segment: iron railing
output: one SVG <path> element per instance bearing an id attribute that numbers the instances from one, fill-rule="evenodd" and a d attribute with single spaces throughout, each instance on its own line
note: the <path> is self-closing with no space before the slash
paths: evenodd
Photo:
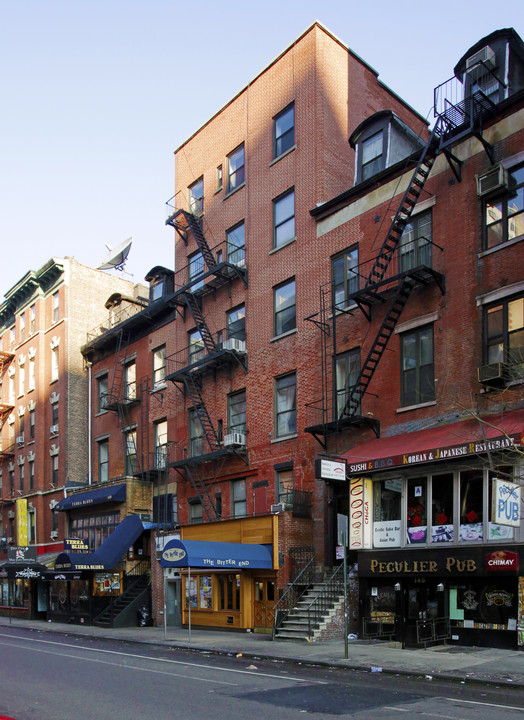
<path id="1" fill-rule="evenodd" d="M 425 649 L 428 643 L 432 643 L 445 640 L 451 638 L 450 617 L 442 617 L 440 618 L 429 618 L 421 619 L 416 621 L 416 630 L 417 644 L 424 645 Z"/>
<path id="2" fill-rule="evenodd" d="M 273 640 L 278 629 L 286 619 L 291 611 L 313 583 L 317 574 L 314 555 L 279 599 L 274 607 L 274 622 L 272 634 Z"/>
<path id="3" fill-rule="evenodd" d="M 126 586 L 124 592 L 119 595 L 112 597 L 109 603 L 104 608 L 93 620 L 93 625 L 103 615 L 109 612 L 111 627 L 115 617 L 121 612 L 123 608 L 115 608 L 116 602 L 120 605 L 125 601 L 135 587 L 141 582 L 143 578 L 147 576 L 149 585 L 151 581 L 150 578 L 150 563 L 146 560 L 141 560 L 133 566 L 131 570 L 126 573 Z"/>
<path id="4" fill-rule="evenodd" d="M 385 613 L 384 614 L 367 616 L 362 619 L 362 636 L 366 639 L 391 639 L 395 634 L 395 626 L 396 618 L 394 614 Z"/>

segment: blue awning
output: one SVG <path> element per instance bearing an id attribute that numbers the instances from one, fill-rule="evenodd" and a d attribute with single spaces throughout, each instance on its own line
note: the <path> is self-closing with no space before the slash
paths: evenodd
<path id="1" fill-rule="evenodd" d="M 142 533 L 144 529 L 141 521 L 138 515 L 129 515 L 121 521 L 115 529 L 94 553 L 62 553 L 57 557 L 54 567 L 55 571 L 60 570 L 112 570 Z"/>
<path id="2" fill-rule="evenodd" d="M 73 494 L 60 500 L 55 507 L 56 510 L 68 510 L 108 502 L 124 502 L 126 499 L 126 483 L 121 484 L 106 486 L 85 492 Z"/>
<path id="3" fill-rule="evenodd" d="M 173 539 L 166 544 L 161 555 L 161 567 L 194 567 L 220 569 L 272 569 L 272 545 L 266 545 L 185 540 Z"/>

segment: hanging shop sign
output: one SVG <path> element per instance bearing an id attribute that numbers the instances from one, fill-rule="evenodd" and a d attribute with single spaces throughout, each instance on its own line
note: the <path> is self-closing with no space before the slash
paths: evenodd
<path id="1" fill-rule="evenodd" d="M 27 498 L 18 498 L 16 501 L 17 536 L 17 541 L 20 546 L 26 546 L 28 543 L 28 505 Z"/>
<path id="2" fill-rule="evenodd" d="M 36 546 L 16 546 L 14 547 L 8 547 L 8 551 L 7 558 L 9 563 L 18 563 L 22 564 L 35 563 L 37 560 L 37 550 Z"/>
<path id="3" fill-rule="evenodd" d="M 85 540 L 77 538 L 65 538 L 64 541 L 64 552 L 83 553 L 89 553 L 89 545 Z"/>
<path id="4" fill-rule="evenodd" d="M 490 572 L 511 571 L 516 572 L 518 569 L 518 554 L 513 552 L 499 550 L 488 554 L 486 558 L 486 570 Z"/>
<path id="5" fill-rule="evenodd" d="M 521 486 L 495 477 L 492 482 L 492 516 L 494 524 L 516 527 L 520 527 L 521 513 Z"/>
<path id="6" fill-rule="evenodd" d="M 349 497 L 349 549 L 354 550 L 367 548 L 371 548 L 371 534 L 372 520 L 371 516 L 372 494 L 372 480 L 368 478 L 354 478 L 350 480 Z"/>
<path id="7" fill-rule="evenodd" d="M 317 458 L 315 461 L 315 479 L 346 481 L 346 461 L 336 461 L 323 458 Z"/>

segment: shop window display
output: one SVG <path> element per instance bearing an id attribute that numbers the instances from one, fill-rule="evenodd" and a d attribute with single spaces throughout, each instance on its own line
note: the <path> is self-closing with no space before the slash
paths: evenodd
<path id="1" fill-rule="evenodd" d="M 471 470 L 460 473 L 460 540 L 468 542 L 479 541 L 483 540 L 483 491 L 484 483 L 482 470 Z"/>
<path id="2" fill-rule="evenodd" d="M 399 547 L 401 544 L 401 505 L 402 479 L 399 478 L 375 482 L 373 488 L 374 492 L 373 505 L 373 541 L 374 547 Z"/>
<path id="3" fill-rule="evenodd" d="M 408 544 L 427 543 L 427 481 L 424 476 L 423 478 L 413 478 L 408 480 L 407 495 L 407 540 Z"/>
<path id="4" fill-rule="evenodd" d="M 454 540 L 454 527 L 453 523 L 454 519 L 453 494 L 454 478 L 452 473 L 432 476 L 432 514 L 431 541 L 437 543 L 446 542 L 450 542 Z"/>

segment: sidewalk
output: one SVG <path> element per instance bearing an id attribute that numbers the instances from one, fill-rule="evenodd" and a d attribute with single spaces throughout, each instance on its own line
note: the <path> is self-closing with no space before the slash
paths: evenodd
<path id="1" fill-rule="evenodd" d="M 300 643 L 285 641 L 272 642 L 270 635 L 192 629 L 190 638 L 188 629 L 168 627 L 166 634 L 163 627 L 129 628 L 109 629 L 90 626 L 72 625 L 42 621 L 10 620 L 6 617 L 0 617 L 0 633 L 5 634 L 10 628 L 23 628 L 43 632 L 61 633 L 66 636 L 98 638 L 184 648 L 200 651 L 237 656 L 243 660 L 261 658 L 290 661 L 298 664 L 321 665 L 378 672 L 445 679 L 460 682 L 505 685 L 511 685 L 524 689 L 524 652 L 500 649 L 441 646 L 425 650 L 421 649 L 410 650 L 390 647 L 383 643 L 372 643 L 357 640 L 349 641 L 348 659 L 344 659 L 344 646 L 343 639 L 320 643 Z"/>

